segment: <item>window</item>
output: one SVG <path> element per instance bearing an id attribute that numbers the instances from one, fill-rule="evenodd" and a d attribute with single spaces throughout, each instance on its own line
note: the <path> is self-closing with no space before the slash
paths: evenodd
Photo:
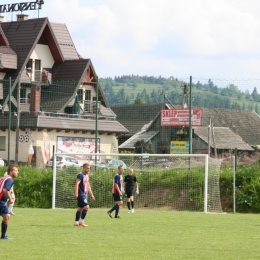
<path id="1" fill-rule="evenodd" d="M 77 93 L 80 103 L 83 103 L 83 89 L 79 89 L 77 92 Z"/>
<path id="2" fill-rule="evenodd" d="M 35 70 L 38 71 L 36 70 L 40 71 L 41 69 L 41 60 L 37 60 L 36 58 L 35 63 Z"/>
<path id="3" fill-rule="evenodd" d="M 22 103 L 26 103 L 26 89 L 21 87 L 20 90 L 20 102 Z"/>
<path id="4" fill-rule="evenodd" d="M 37 60 L 36 58 L 35 63 L 35 81 L 41 81 L 41 60 Z"/>
<path id="5" fill-rule="evenodd" d="M 29 60 L 26 65 L 26 69 L 28 69 L 32 70 L 32 59 L 29 59 Z"/>
<path id="6" fill-rule="evenodd" d="M 0 149 L 1 151 L 5 151 L 6 149 L 6 136 L 0 136 Z"/>
<path id="7" fill-rule="evenodd" d="M 91 90 L 85 90 L 85 100 L 86 100 L 90 101 L 91 99 Z"/>

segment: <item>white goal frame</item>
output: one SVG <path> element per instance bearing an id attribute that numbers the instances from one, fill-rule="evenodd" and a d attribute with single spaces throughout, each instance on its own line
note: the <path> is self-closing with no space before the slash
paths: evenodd
<path id="1" fill-rule="evenodd" d="M 205 170 L 204 174 L 205 178 L 204 187 L 204 213 L 208 213 L 208 206 L 207 208 L 208 202 L 208 181 L 209 161 L 209 156 L 206 154 L 154 154 L 129 154 L 111 153 L 109 154 L 102 154 L 103 157 L 104 156 L 118 157 L 122 156 L 127 157 L 140 156 L 138 157 L 145 156 L 155 156 L 159 158 L 162 157 L 200 157 L 204 158 L 204 162 Z M 78 155 L 80 154 L 72 153 L 54 153 L 53 160 L 53 183 L 52 204 L 52 208 L 54 209 L 56 208 L 55 204 L 56 192 L 56 175 L 57 171 L 56 164 L 57 164 L 56 160 L 56 156 L 63 155 L 73 156 L 74 155 Z M 97 161 L 97 159 L 101 154 L 96 154 L 90 153 L 92 154 L 84 154 L 84 156 L 89 156 L 89 158 L 96 158 L 95 161 Z M 86 162 L 90 162 L 88 161 L 86 160 Z"/>

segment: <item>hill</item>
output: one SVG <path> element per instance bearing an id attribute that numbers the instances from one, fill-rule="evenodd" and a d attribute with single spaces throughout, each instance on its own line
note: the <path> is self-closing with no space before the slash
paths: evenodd
<path id="1" fill-rule="evenodd" d="M 149 76 L 139 76 L 131 75 L 129 76 L 120 76 L 112 78 L 101 78 L 100 82 L 107 100 L 111 104 L 130 104 L 137 103 L 135 104 L 152 103 L 163 103 L 165 96 L 172 104 L 181 104 L 185 99 L 183 95 L 184 91 L 184 87 L 186 84 L 189 91 L 189 82 L 185 82 L 173 77 L 168 78 Z M 209 79 L 207 83 L 193 82 L 192 87 L 192 106 L 201 107 L 207 107 L 222 108 L 242 110 L 255 110 L 258 114 L 260 111 L 260 95 L 255 87 L 251 94 L 247 91 L 243 92 L 236 86 L 228 81 L 226 87 L 218 87 L 214 82 Z"/>

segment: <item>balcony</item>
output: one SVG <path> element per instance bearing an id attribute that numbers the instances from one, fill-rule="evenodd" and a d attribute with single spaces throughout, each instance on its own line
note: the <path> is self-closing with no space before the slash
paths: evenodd
<path id="1" fill-rule="evenodd" d="M 31 68 L 27 68 L 26 71 L 27 76 L 29 77 L 32 82 L 43 83 L 51 83 L 52 79 L 52 74 L 49 70 L 45 69 L 41 70 L 34 70 L 34 72 Z"/>
<path id="2" fill-rule="evenodd" d="M 96 101 L 92 101 L 86 100 L 84 102 L 84 113 L 96 113 Z M 99 100 L 98 105 L 98 113 L 100 113 L 100 107 L 101 103 Z"/>

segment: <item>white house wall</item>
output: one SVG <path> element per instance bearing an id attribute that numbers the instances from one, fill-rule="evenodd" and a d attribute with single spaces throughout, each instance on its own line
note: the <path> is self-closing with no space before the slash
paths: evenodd
<path id="1" fill-rule="evenodd" d="M 48 45 L 38 44 L 37 44 L 35 48 L 30 57 L 33 61 L 32 66 L 32 78 L 34 78 L 35 62 L 35 60 L 41 60 L 41 70 L 44 68 L 52 68 L 55 61 L 54 60 Z"/>
<path id="2" fill-rule="evenodd" d="M 67 133 L 64 131 L 57 132 L 53 131 L 48 132 L 46 128 L 45 130 L 41 131 L 32 131 L 28 130 L 24 131 L 20 130 L 19 134 L 21 138 L 19 140 L 19 148 L 18 161 L 24 162 L 28 162 L 28 152 L 31 143 L 35 149 L 36 146 L 38 151 L 40 150 L 42 154 L 41 155 L 37 154 L 37 157 L 41 156 L 45 165 L 47 160 L 53 156 L 53 147 L 54 145 L 56 150 L 57 146 L 57 136 L 68 137 L 75 137 L 84 138 L 95 139 L 95 134 L 88 133 L 84 134 L 71 132 Z M 112 149 L 114 143 L 115 135 L 102 134 L 97 137 L 100 139 L 100 153 L 111 153 L 113 150 L 116 154 L 119 151 L 115 151 Z M 15 160 L 16 135 L 15 131 L 10 131 L 10 160 Z M 8 132 L 1 132 L 0 136 L 6 136 L 6 151 L 0 151 L 0 155 L 6 160 L 8 159 Z"/>

